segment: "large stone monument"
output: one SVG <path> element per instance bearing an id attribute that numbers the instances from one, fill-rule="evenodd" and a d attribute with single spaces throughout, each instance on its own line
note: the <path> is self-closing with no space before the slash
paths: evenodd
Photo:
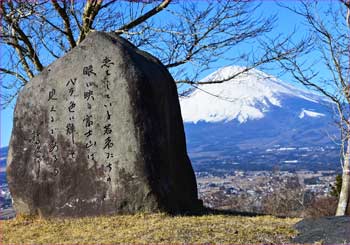
<path id="1" fill-rule="evenodd" d="M 14 125 L 9 149 L 7 173 L 8 183 L 13 198 L 15 211 L 22 214 L 38 214 L 44 217 L 51 216 L 77 216 L 158 211 L 177 212 L 191 211 L 199 206 L 195 176 L 187 154 L 184 132 L 176 86 L 171 76 L 164 66 L 154 57 L 140 50 L 125 40 L 113 34 L 92 31 L 81 44 L 49 66 L 25 86 L 18 97 L 14 117 Z"/>

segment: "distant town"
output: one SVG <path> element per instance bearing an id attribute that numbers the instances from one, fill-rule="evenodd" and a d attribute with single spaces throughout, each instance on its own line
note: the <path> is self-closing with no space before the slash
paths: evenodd
<path id="1" fill-rule="evenodd" d="M 292 195 L 293 192 L 303 198 L 302 202 L 313 197 L 324 197 L 328 196 L 334 183 L 337 172 L 332 170 L 324 171 L 300 171 L 294 172 L 274 170 L 275 171 L 246 171 L 237 170 L 220 176 L 212 174 L 208 172 L 196 172 L 199 196 L 207 207 L 218 209 L 223 209 L 247 212 L 263 212 L 263 203 L 271 194 L 278 193 L 284 195 Z M 292 196 L 289 198 L 296 198 L 296 196 Z"/>

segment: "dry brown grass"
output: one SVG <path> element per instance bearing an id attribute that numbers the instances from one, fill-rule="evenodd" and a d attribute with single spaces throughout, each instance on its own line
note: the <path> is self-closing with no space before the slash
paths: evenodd
<path id="1" fill-rule="evenodd" d="M 166 244 L 173 243 L 194 243 L 198 244 L 211 243 L 230 244 L 265 243 L 288 243 L 291 237 L 296 236 L 296 231 L 291 227 L 300 219 L 294 219 L 288 218 L 284 219 L 268 216 L 247 217 L 228 215 L 179 216 L 173 216 L 161 214 L 148 214 L 126 215 L 103 217 L 90 217 L 75 219 L 52 219 L 46 220 L 35 217 L 18 217 L 12 220 L 4 221 L 0 221 L 1 244 L 102 244 L 135 243 L 139 244 L 160 243 Z"/>

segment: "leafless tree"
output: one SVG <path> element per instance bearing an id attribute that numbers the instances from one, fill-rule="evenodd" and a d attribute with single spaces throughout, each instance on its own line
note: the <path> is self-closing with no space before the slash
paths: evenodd
<path id="1" fill-rule="evenodd" d="M 284 4 L 280 4 L 282 8 L 286 8 L 302 17 L 304 23 L 309 29 L 310 40 L 312 40 L 310 48 L 304 50 L 299 55 L 286 56 L 282 59 L 278 60 L 283 69 L 293 75 L 294 79 L 304 85 L 322 94 L 332 101 L 337 113 L 337 122 L 340 128 L 341 164 L 343 172 L 342 177 L 342 187 L 337 208 L 336 215 L 344 215 L 348 204 L 350 187 L 350 81 L 350 0 L 338 0 L 336 1 L 299 1 L 293 6 Z M 273 47 L 269 51 L 274 52 Z M 266 44 L 267 49 L 269 44 Z"/>
<path id="2" fill-rule="evenodd" d="M 253 40 L 258 41 L 271 31 L 276 20 L 275 16 L 263 17 L 256 14 L 260 5 L 257 1 L 231 0 L 204 1 L 188 0 L 184 1 L 166 0 L 117 0 L 35 0 L 31 1 L 21 0 L 0 0 L 0 14 L 2 18 L 1 39 L 1 52 L 0 79 L 2 83 L 1 105 L 6 106 L 14 99 L 22 87 L 33 77 L 39 73 L 48 65 L 82 42 L 88 33 L 95 30 L 113 32 L 126 38 L 138 47 L 148 51 L 161 60 L 173 75 L 178 84 L 183 95 L 202 82 L 197 80 L 201 72 L 213 67 L 216 61 L 223 58 L 225 53 L 230 50 L 236 50 L 237 55 L 226 59 L 232 64 L 245 61 L 247 68 L 240 73 L 259 66 L 284 57 L 304 48 L 304 42 L 289 49 L 282 49 L 289 38 L 275 38 L 275 53 L 268 50 L 257 52 L 240 52 L 237 48 L 241 44 Z M 224 82 L 241 74 L 236 75 L 220 81 L 208 81 L 205 83 L 219 83 Z"/>

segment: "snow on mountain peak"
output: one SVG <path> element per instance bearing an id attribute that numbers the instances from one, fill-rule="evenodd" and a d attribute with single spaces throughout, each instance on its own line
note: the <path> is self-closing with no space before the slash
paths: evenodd
<path id="1" fill-rule="evenodd" d="M 198 121 L 213 122 L 237 120 L 242 124 L 248 120 L 263 118 L 265 113 L 273 106 L 281 107 L 281 97 L 284 95 L 298 97 L 311 101 L 316 102 L 319 98 L 315 95 L 284 83 L 276 78 L 265 73 L 255 69 L 249 71 L 239 75 L 234 78 L 222 83 L 199 85 L 197 89 L 189 96 L 180 100 L 182 115 L 184 122 L 192 122 L 197 123 Z M 225 80 L 244 70 L 244 67 L 236 66 L 230 66 L 219 69 L 202 80 L 203 82 Z"/>
<path id="2" fill-rule="evenodd" d="M 301 119 L 307 116 L 310 117 L 318 118 L 319 117 L 324 117 L 325 115 L 326 114 L 316 112 L 314 111 L 307 110 L 303 109 L 299 115 L 300 120 Z"/>

